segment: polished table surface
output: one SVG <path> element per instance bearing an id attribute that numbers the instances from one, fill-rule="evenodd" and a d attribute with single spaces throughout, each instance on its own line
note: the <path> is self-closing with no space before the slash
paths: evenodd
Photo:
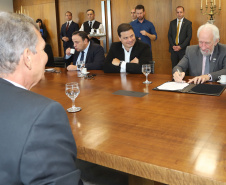
<path id="1" fill-rule="evenodd" d="M 77 113 L 67 113 L 78 149 L 78 158 L 144 178 L 168 184 L 177 185 L 195 185 L 199 184 L 204 185 L 216 185 L 226 184 L 226 92 L 224 91 L 219 97 L 213 96 L 191 94 L 171 92 L 157 91 L 151 90 L 155 87 L 167 81 L 172 80 L 172 76 L 168 75 L 150 74 L 149 79 L 154 82 L 148 86 L 142 83 L 145 79 L 145 76 L 141 74 L 105 74 L 101 71 L 90 71 L 97 75 L 93 80 L 78 78 L 76 71 L 68 72 L 63 69 L 59 69 L 63 73 L 45 73 L 45 78 L 31 90 L 48 97 L 61 103 L 65 110 L 71 106 L 71 101 L 65 94 L 65 84 L 74 81 L 79 83 L 81 92 L 75 101 L 76 106 L 80 106 L 83 109 Z M 143 97 L 134 97 L 118 95 L 112 93 L 119 90 L 125 90 L 149 93 Z"/>

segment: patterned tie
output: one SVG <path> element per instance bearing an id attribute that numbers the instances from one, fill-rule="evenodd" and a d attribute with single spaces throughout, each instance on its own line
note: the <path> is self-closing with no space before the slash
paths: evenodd
<path id="1" fill-rule="evenodd" d="M 180 24 L 181 20 L 179 20 L 178 23 L 177 29 L 176 42 L 175 40 L 176 44 L 177 45 L 178 45 L 178 41 L 179 33 Z"/>
<path id="2" fill-rule="evenodd" d="M 206 56 L 205 69 L 204 74 L 208 74 L 209 72 L 209 68 L 210 56 L 212 55 L 207 55 L 209 56 Z"/>
<path id="3" fill-rule="evenodd" d="M 85 60 L 84 59 L 84 51 L 82 51 L 82 54 L 80 60 L 81 61 Z"/>
<path id="4" fill-rule="evenodd" d="M 67 22 L 66 29 L 67 32 L 69 27 L 69 22 Z"/>

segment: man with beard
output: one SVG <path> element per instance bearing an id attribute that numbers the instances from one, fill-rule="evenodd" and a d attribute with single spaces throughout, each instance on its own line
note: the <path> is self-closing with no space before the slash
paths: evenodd
<path id="1" fill-rule="evenodd" d="M 216 81 L 220 75 L 226 75 L 226 45 L 218 43 L 219 41 L 219 29 L 214 25 L 206 23 L 198 28 L 197 34 L 199 45 L 188 46 L 186 50 L 185 55 L 177 65 L 173 69 L 173 77 L 176 82 L 184 82 L 183 78 L 185 77 L 185 72 L 188 68 L 189 76 L 196 76 L 193 78 L 188 80 L 188 83 L 192 83 L 196 84 L 203 83 L 207 81 Z"/>
<path id="2" fill-rule="evenodd" d="M 151 58 L 152 60 L 152 52 L 151 45 L 151 41 L 153 41 L 157 39 L 157 34 L 155 30 L 155 28 L 152 22 L 149 21 L 144 18 L 145 14 L 145 10 L 143 5 L 137 5 L 135 8 L 136 13 L 137 17 L 137 20 L 133 21 L 130 23 L 134 30 L 135 36 L 141 40 L 142 42 L 146 43 L 150 46 Z"/>
<path id="3" fill-rule="evenodd" d="M 116 42 L 112 43 L 112 44 L 109 51 L 104 63 L 104 72 L 107 73 L 117 73 L 121 72 L 136 73 L 141 73 L 142 64 L 147 64 L 151 61 L 150 48 L 148 44 L 144 43 L 139 40 L 136 40 L 135 35 L 133 29 L 131 25 L 126 23 L 122 23 L 124 24 L 120 24 L 117 30 L 120 42 Z"/>

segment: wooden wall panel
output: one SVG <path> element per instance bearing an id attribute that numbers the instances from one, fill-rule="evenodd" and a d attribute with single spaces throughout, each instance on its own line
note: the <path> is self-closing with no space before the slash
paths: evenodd
<path id="1" fill-rule="evenodd" d="M 14 0 L 14 10 L 15 12 L 19 10 L 21 10 L 21 5 L 24 11 L 25 8 L 26 12 L 26 15 L 29 11 L 29 16 L 33 18 L 36 22 L 36 19 L 41 18 L 46 27 L 47 30 L 49 35 L 47 39 L 47 43 L 49 43 L 52 47 L 53 52 L 54 56 L 59 56 L 58 40 L 56 39 L 58 38 L 57 27 L 56 15 L 55 6 L 55 0 L 21 0 L 23 1 L 18 0 Z"/>

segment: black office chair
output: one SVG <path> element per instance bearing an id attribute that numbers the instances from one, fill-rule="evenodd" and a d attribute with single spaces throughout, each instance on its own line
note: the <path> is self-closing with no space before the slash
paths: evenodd
<path id="1" fill-rule="evenodd" d="M 48 56 L 48 60 L 46 66 L 49 67 L 54 67 L 55 66 L 54 63 L 54 58 L 51 45 L 47 43 L 46 44 L 46 45 L 44 49 L 44 50 L 47 54 Z"/>
<path id="2" fill-rule="evenodd" d="M 149 62 L 151 65 L 151 74 L 154 74 L 155 70 L 155 61 L 151 61 Z"/>

